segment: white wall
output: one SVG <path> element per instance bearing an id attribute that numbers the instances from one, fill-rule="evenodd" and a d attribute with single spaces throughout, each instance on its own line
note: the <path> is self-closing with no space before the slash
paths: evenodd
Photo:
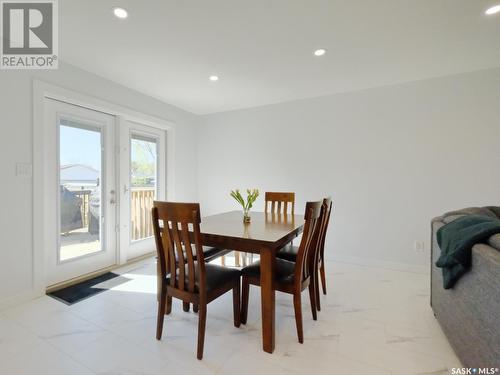
<path id="1" fill-rule="evenodd" d="M 15 177 L 15 167 L 17 162 L 32 163 L 33 139 L 33 127 L 32 118 L 33 114 L 32 81 L 36 78 L 69 89 L 170 121 L 176 124 L 175 137 L 175 188 L 176 200 L 195 200 L 197 195 L 196 182 L 196 168 L 195 143 L 196 135 L 195 116 L 177 108 L 143 95 L 67 64 L 60 64 L 60 69 L 55 71 L 0 71 L 0 126 L 2 131 L 0 139 L 0 171 L 1 169 L 0 195 L 2 202 L 0 210 L 0 234 L 1 238 L 0 251 L 0 305 L 12 298 L 30 294 L 32 287 L 32 248 L 33 244 L 32 229 L 32 192 L 33 186 L 31 178 Z"/>
<path id="2" fill-rule="evenodd" d="M 413 240 L 425 240 L 428 247 L 430 218 L 451 209 L 472 205 L 500 204 L 500 105 L 500 69 L 407 84 L 206 116 L 201 118 L 69 65 L 62 64 L 58 71 L 0 71 L 0 155 L 2 208 L 0 212 L 0 305 L 16 297 L 30 294 L 32 287 L 32 188 L 32 179 L 15 176 L 16 162 L 32 163 L 32 82 L 35 78 L 176 123 L 175 176 L 176 200 L 201 200 L 204 215 L 237 208 L 227 194 L 232 187 L 257 187 L 263 190 L 294 190 L 297 194 L 299 212 L 306 201 L 332 195 L 335 203 L 329 245 L 334 255 L 372 260 L 425 264 L 429 256 L 413 251 Z"/>
<path id="3" fill-rule="evenodd" d="M 448 210 L 477 205 L 500 205 L 500 69 L 497 69 L 406 84 L 205 116 L 201 118 L 198 139 L 198 171 L 199 197 L 204 215 L 238 208 L 228 194 L 230 189 L 253 187 L 266 191 L 296 191 L 298 212 L 302 211 L 305 200 L 317 200 L 326 195 L 333 196 L 334 206 L 329 241 L 330 253 L 340 257 L 421 265 L 429 262 L 430 219 Z M 412 249 L 415 240 L 425 241 L 426 253 L 418 253 Z"/>

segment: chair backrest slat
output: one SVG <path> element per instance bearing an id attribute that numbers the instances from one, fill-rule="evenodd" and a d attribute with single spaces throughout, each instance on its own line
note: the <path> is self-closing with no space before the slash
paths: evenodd
<path id="1" fill-rule="evenodd" d="M 177 287 L 182 290 L 184 290 L 185 274 L 185 261 L 183 251 L 183 247 L 180 239 L 178 227 L 178 222 L 172 222 L 171 224 L 172 226 L 171 231 L 173 239 L 173 243 L 172 245 L 175 250 L 176 259 L 178 264 L 178 271 L 177 269 L 178 274 Z"/>
<path id="2" fill-rule="evenodd" d="M 205 292 L 205 270 L 203 253 L 201 243 L 200 224 L 201 220 L 199 204 L 195 203 L 186 203 L 164 202 L 155 201 L 152 212 L 154 229 L 162 280 L 165 280 L 170 272 L 170 286 L 183 291 L 194 292 L 196 283 L 198 281 L 199 292 Z"/>
<path id="3" fill-rule="evenodd" d="M 322 207 L 322 202 L 306 202 L 306 208 L 304 217 L 305 221 L 302 237 L 297 256 L 295 268 L 295 279 L 298 280 L 303 281 L 309 277 L 311 268 L 310 269 L 311 256 L 314 256 L 318 246 L 319 226 L 323 212 Z"/>
<path id="4" fill-rule="evenodd" d="M 271 206 L 271 210 L 270 213 L 274 214 L 278 214 L 283 212 L 286 216 L 288 213 L 288 206 L 290 206 L 292 215 L 294 214 L 295 200 L 295 193 L 291 192 L 265 192 L 265 213 L 269 213 L 269 206 Z"/>
<path id="5" fill-rule="evenodd" d="M 184 244 L 185 249 L 184 249 L 186 256 L 188 267 L 188 291 L 193 292 L 195 288 L 195 270 L 193 252 L 191 241 L 189 234 L 189 225 L 186 223 L 181 223 L 181 228 L 182 240 Z"/>

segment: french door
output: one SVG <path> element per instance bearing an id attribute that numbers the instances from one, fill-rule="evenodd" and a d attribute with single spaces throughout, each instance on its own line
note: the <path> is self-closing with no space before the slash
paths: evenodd
<path id="1" fill-rule="evenodd" d="M 155 246 L 151 214 L 151 210 L 154 200 L 161 200 L 165 199 L 166 188 L 165 183 L 166 160 L 165 153 L 165 131 L 133 122 L 123 120 L 120 124 L 120 228 L 120 252 L 129 260 L 155 251 Z"/>
<path id="2" fill-rule="evenodd" d="M 48 151 L 47 158 L 49 160 L 46 171 L 48 180 L 46 195 L 53 208 L 49 213 L 47 227 L 53 235 L 49 237 L 49 248 L 47 252 L 47 285 L 52 285 L 114 265 L 117 261 L 116 222 L 116 208 L 117 198 L 116 194 L 115 141 L 115 117 L 110 115 L 50 99 L 45 100 Z"/>
<path id="3" fill-rule="evenodd" d="M 165 142 L 166 136 L 165 131 L 135 123 L 101 112 L 47 98 L 45 103 L 47 155 L 46 176 L 48 182 L 45 193 L 49 209 L 47 228 L 49 234 L 46 261 L 47 286 L 49 286 L 104 269 L 142 255 L 155 251 L 151 215 L 151 209 L 154 199 L 165 199 Z"/>

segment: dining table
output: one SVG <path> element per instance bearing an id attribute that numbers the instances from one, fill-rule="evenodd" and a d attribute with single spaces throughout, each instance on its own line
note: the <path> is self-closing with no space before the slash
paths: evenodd
<path id="1" fill-rule="evenodd" d="M 251 219 L 248 223 L 243 221 L 243 215 L 241 211 L 232 211 L 209 216 L 203 217 L 200 228 L 203 245 L 224 249 L 256 254 L 260 256 L 260 278 L 263 350 L 271 354 L 275 348 L 275 289 L 273 284 L 277 252 L 289 243 L 303 231 L 304 221 L 304 216 L 279 213 L 250 212 Z"/>

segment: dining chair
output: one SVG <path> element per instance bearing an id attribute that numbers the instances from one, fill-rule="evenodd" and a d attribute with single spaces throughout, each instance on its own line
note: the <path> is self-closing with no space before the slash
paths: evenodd
<path id="1" fill-rule="evenodd" d="M 207 308 L 207 304 L 229 291 L 233 290 L 233 318 L 235 327 L 240 327 L 240 279 L 241 271 L 212 264 L 206 264 L 204 253 L 202 250 L 200 228 L 201 217 L 199 204 L 193 203 L 155 202 L 152 209 L 153 223 L 161 276 L 160 297 L 158 309 L 156 338 L 160 340 L 162 335 L 165 312 L 170 312 L 172 305 L 172 297 L 182 300 L 185 307 L 191 303 L 195 306 L 194 310 L 199 312 L 197 358 L 201 360 L 203 356 Z"/>
<path id="2" fill-rule="evenodd" d="M 291 215 L 295 214 L 295 192 L 265 192 L 265 213 L 277 214 L 283 214 L 285 217 L 288 213 L 288 206 L 290 206 Z M 293 245 L 293 241 L 291 241 L 289 245 Z M 270 213 L 268 209 L 268 208 L 270 208 Z"/>
<path id="3" fill-rule="evenodd" d="M 309 294 L 313 319 L 317 321 L 317 316 L 310 264 L 310 257 L 315 255 L 318 245 L 319 225 L 322 212 L 322 202 L 309 202 L 306 204 L 304 229 L 296 260 L 294 263 L 283 259 L 276 258 L 274 286 L 276 290 L 293 295 L 298 342 L 303 343 L 303 335 L 301 294 L 307 287 L 309 290 Z M 250 284 L 260 287 L 260 262 L 258 261 L 242 269 L 242 304 L 241 323 L 246 324 L 248 315 L 249 293 Z"/>
<path id="4" fill-rule="evenodd" d="M 295 193 L 291 192 L 265 192 L 265 213 L 282 213 L 286 215 L 289 213 L 288 206 L 290 206 L 291 214 L 294 215 L 295 201 Z M 268 211 L 270 207 L 270 212 Z"/>
<path id="5" fill-rule="evenodd" d="M 331 196 L 323 199 L 323 213 L 320 228 L 318 243 L 318 249 L 317 258 L 314 263 L 315 267 L 314 272 L 314 286 L 316 298 L 316 306 L 319 312 L 321 309 L 321 305 L 319 295 L 319 282 L 318 277 L 321 277 L 322 290 L 324 295 L 326 295 L 326 279 L 325 270 L 324 253 L 326 234 L 328 229 L 332 206 Z M 277 258 L 295 262 L 299 249 L 299 247 L 289 244 L 280 250 L 277 254 Z"/>

